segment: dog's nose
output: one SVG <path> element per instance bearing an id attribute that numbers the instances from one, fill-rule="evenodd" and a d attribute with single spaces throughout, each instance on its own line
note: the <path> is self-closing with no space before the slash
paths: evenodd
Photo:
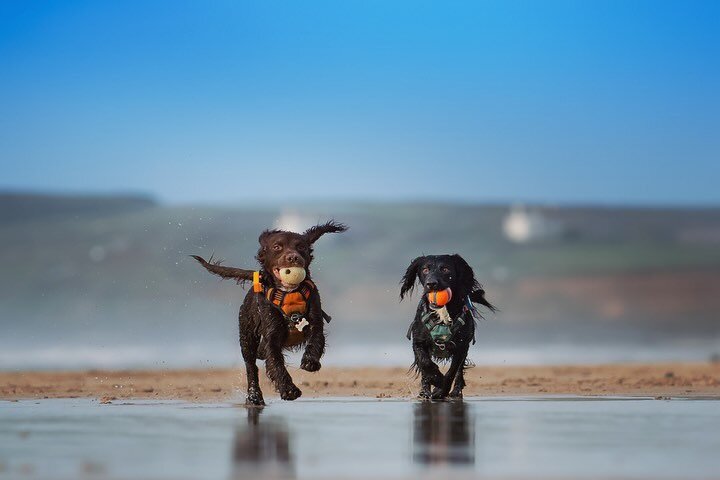
<path id="1" fill-rule="evenodd" d="M 433 280 L 427 280 L 425 284 L 428 289 L 432 291 L 436 290 L 438 285 L 437 281 Z"/>
<path id="2" fill-rule="evenodd" d="M 290 253 L 286 255 L 286 261 L 292 264 L 296 264 L 299 263 L 300 259 L 299 255 L 298 255 L 294 253 Z"/>

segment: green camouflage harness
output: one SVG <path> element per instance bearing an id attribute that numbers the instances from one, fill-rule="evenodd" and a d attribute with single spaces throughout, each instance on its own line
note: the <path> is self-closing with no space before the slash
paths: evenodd
<path id="1" fill-rule="evenodd" d="M 423 314 L 421 318 L 421 323 L 426 327 L 430 334 L 433 344 L 433 354 L 438 357 L 444 358 L 449 356 L 447 349 L 448 344 L 453 343 L 452 339 L 456 332 L 465 325 L 467 320 L 466 315 L 473 312 L 472 305 L 468 297 L 467 303 L 471 306 L 464 305 L 460 314 L 454 319 L 450 318 L 448 313 L 447 319 L 443 319 L 438 312 L 440 309 L 435 310 L 425 305 Z M 407 339 L 411 338 L 412 323 L 407 333 Z"/>

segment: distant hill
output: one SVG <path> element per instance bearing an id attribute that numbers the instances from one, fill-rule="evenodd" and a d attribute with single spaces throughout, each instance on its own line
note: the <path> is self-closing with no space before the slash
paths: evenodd
<path id="1" fill-rule="evenodd" d="M 720 336 L 720 209 L 583 208 L 530 206 L 532 221 L 523 227 L 522 218 L 512 228 L 534 228 L 547 222 L 548 226 L 522 244 L 509 239 L 507 221 L 512 207 L 504 205 L 353 203 L 295 205 L 288 209 L 248 205 L 237 207 L 164 206 L 144 196 L 99 197 L 0 194 L 0 324 L 4 333 L 0 345 L 30 342 L 99 342 L 104 345 L 134 341 L 171 342 L 181 339 L 236 339 L 236 313 L 244 291 L 232 282 L 222 282 L 200 269 L 188 254 L 215 255 L 230 265 L 253 268 L 259 231 L 279 222 L 301 228 L 333 217 L 350 225 L 348 233 L 320 239 L 312 272 L 320 288 L 326 310 L 333 315 L 332 340 L 351 343 L 360 338 L 401 341 L 416 299 L 398 303 L 398 282 L 411 259 L 424 253 L 461 253 L 470 263 L 502 312 L 484 327 L 497 342 L 542 341 L 549 338 L 592 339 L 615 335 L 648 338 L 659 335 Z"/>
<path id="2" fill-rule="evenodd" d="M 0 192 L 0 223 L 6 223 L 39 219 L 51 217 L 70 217 L 75 216 L 94 217 L 136 211 L 155 206 L 156 202 L 150 196 L 132 195 L 113 196 L 87 195 L 31 194 L 8 192 Z"/>

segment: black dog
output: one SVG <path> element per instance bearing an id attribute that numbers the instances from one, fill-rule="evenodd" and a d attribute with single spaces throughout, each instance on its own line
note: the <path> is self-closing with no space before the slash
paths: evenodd
<path id="1" fill-rule="evenodd" d="M 247 293 L 239 313 L 239 332 L 242 355 L 245 362 L 248 386 L 247 403 L 257 405 L 265 405 L 259 383 L 256 359 L 266 360 L 267 374 L 284 400 L 294 400 L 303 393 L 293 382 L 286 368 L 283 349 L 306 347 L 301 362 L 301 369 L 313 372 L 321 368 L 320 359 L 324 353 L 325 341 L 323 318 L 329 321 L 330 317 L 322 311 L 318 290 L 310 278 L 309 266 L 313 258 L 313 245 L 323 234 L 347 231 L 346 225 L 331 221 L 311 228 L 301 234 L 280 230 L 266 230 L 259 237 L 260 247 L 256 257 L 262 268 L 258 273 L 251 270 L 220 266 L 220 262 L 206 261 L 200 256 L 192 256 L 207 270 L 223 278 L 235 279 L 240 283 L 253 280 L 253 288 Z"/>
<path id="2" fill-rule="evenodd" d="M 419 303 L 415 317 L 408 331 L 408 339 L 412 338 L 412 344 L 415 360 L 413 366 L 421 377 L 421 389 L 418 397 L 428 399 L 461 398 L 465 386 L 464 373 L 469 347 L 475 338 L 475 319 L 480 316 L 473 303 L 481 304 L 495 312 L 495 307 L 485 299 L 485 292 L 475 278 L 473 270 L 461 256 L 456 255 L 438 255 L 418 257 L 412 261 L 401 281 L 400 299 L 413 291 L 417 278 L 423 286 L 424 294 Z M 444 291 L 449 288 L 452 294 L 449 302 L 441 308 L 428 300 L 428 293 Z M 452 360 L 447 373 L 443 375 L 434 360 Z M 431 393 L 430 386 L 435 386 Z"/>

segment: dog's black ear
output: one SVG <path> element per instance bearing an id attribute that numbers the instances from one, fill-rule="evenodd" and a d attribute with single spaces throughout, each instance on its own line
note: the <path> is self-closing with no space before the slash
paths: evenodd
<path id="1" fill-rule="evenodd" d="M 402 300 L 406 294 L 411 295 L 414 289 L 416 281 L 418 277 L 418 270 L 425 258 L 424 255 L 416 258 L 411 262 L 402 278 L 401 283 L 400 299 Z"/>
<path id="2" fill-rule="evenodd" d="M 480 287 L 474 275 L 474 271 L 464 258 L 458 254 L 453 254 L 452 257 L 455 264 L 456 274 L 458 275 L 457 284 L 461 285 L 468 293 Z"/>
<path id="3" fill-rule="evenodd" d="M 345 231 L 349 228 L 347 226 L 341 223 L 331 220 L 323 224 L 319 224 L 308 229 L 302 235 L 307 239 L 308 243 L 312 244 L 316 241 L 323 235 L 327 233 L 340 233 Z"/>
<path id="4" fill-rule="evenodd" d="M 467 262 L 458 254 L 454 254 L 453 257 L 458 275 L 458 283 L 467 289 L 468 294 L 471 301 L 485 306 L 493 312 L 497 311 L 496 307 L 485 298 L 485 292 L 482 286 L 475 278 L 473 270 Z"/>

